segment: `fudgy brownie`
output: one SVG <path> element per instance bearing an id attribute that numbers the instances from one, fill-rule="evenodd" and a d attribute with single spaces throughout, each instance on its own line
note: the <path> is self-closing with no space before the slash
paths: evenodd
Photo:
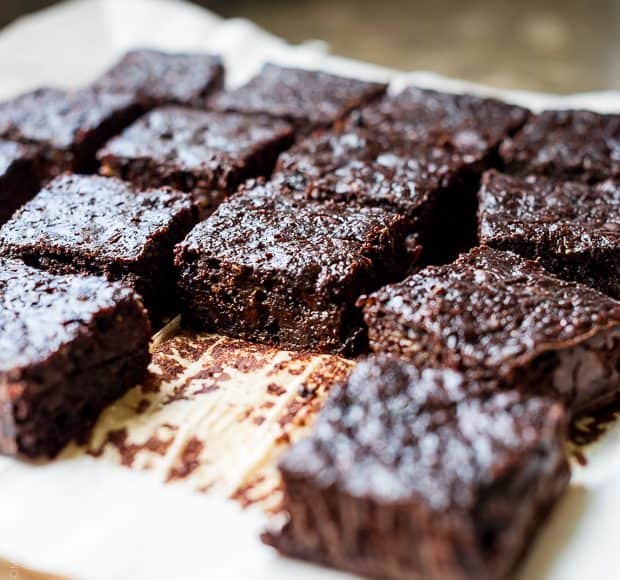
<path id="1" fill-rule="evenodd" d="M 131 93 L 147 109 L 167 104 L 176 104 L 199 107 L 206 107 L 207 97 L 223 87 L 224 79 L 224 69 L 222 60 L 219 56 L 204 54 L 167 53 L 154 50 L 142 50 L 129 51 L 119 62 L 93 83 L 94 87 L 104 91 Z"/>
<path id="2" fill-rule="evenodd" d="M 479 194 L 479 225 L 481 242 L 499 249 L 510 250 L 529 258 L 536 258 L 549 270 L 560 277 L 581 282 L 620 300 L 620 181 L 609 180 L 595 185 L 590 185 L 537 176 L 521 177 L 504 175 L 494 171 L 485 174 Z"/>
<path id="3" fill-rule="evenodd" d="M 173 246 L 183 239 L 197 221 L 196 210 L 188 195 L 168 189 L 138 191 L 128 184 L 113 178 L 74 175 L 57 177 L 21 209 L 0 230 L 0 255 L 21 259 L 30 265 L 45 269 L 57 274 L 82 273 L 102 275 L 111 280 L 121 281 L 136 290 L 142 296 L 153 317 L 170 307 L 174 289 L 173 262 Z"/>
<path id="4" fill-rule="evenodd" d="M 259 342 L 274 344 L 287 348 L 349 354 L 358 350 L 365 342 L 361 313 L 355 306 L 355 300 L 362 293 L 406 274 L 420 251 L 414 240 L 409 238 L 407 219 L 382 209 L 312 202 L 295 198 L 281 184 L 267 183 L 242 191 L 221 204 L 212 216 L 197 226 L 177 248 L 175 261 L 182 308 L 187 319 L 206 329 Z"/>
<path id="5" fill-rule="evenodd" d="M 267 63 L 260 73 L 240 88 L 231 91 L 218 94 L 209 103 L 215 110 L 245 113 L 259 113 L 286 120 L 294 124 L 301 133 L 321 127 L 326 127 L 341 119 L 352 110 L 376 98 L 385 93 L 386 85 L 333 75 L 325 72 L 282 67 Z"/>
<path id="6" fill-rule="evenodd" d="M 620 388 L 620 304 L 597 291 L 576 283 L 556 279 L 536 263 L 512 253 L 481 247 L 461 256 L 454 264 L 426 268 L 397 284 L 387 286 L 358 300 L 369 328 L 370 346 L 376 352 L 394 353 L 409 358 L 420 367 L 446 367 L 469 372 L 476 379 L 499 379 L 505 386 L 526 385 L 539 392 L 559 397 L 575 412 L 601 405 L 613 398 Z"/>
<path id="7" fill-rule="evenodd" d="M 589 111 L 547 111 L 532 117 L 516 135 L 503 143 L 500 150 L 505 172 L 523 175 L 535 173 L 566 179 L 593 182 L 620 177 L 620 115 L 604 115 Z"/>
<path id="8" fill-rule="evenodd" d="M 469 155 L 464 155 L 448 145 L 441 145 L 357 129 L 327 131 L 312 135 L 281 155 L 278 162 L 274 179 L 281 179 L 300 191 L 309 199 L 359 203 L 363 205 L 387 207 L 415 220 L 414 230 L 419 234 L 426 262 L 447 262 L 461 250 L 471 247 L 476 241 L 476 196 L 480 174 L 484 167 L 478 158 L 474 163 Z"/>
<path id="9" fill-rule="evenodd" d="M 264 534 L 264 539 L 283 553 L 372 577 L 393 580 L 434 580 L 501 579 L 509 575 L 567 485 L 570 473 L 563 451 L 567 420 L 562 406 L 545 398 L 524 397 L 516 391 L 502 392 L 480 398 L 471 395 L 479 388 L 462 375 L 449 370 L 422 370 L 395 359 L 375 358 L 358 364 L 345 383 L 330 397 L 310 436 L 293 447 L 280 462 L 285 494 L 283 507 L 289 519 L 281 530 Z"/>
<path id="10" fill-rule="evenodd" d="M 0 104 L 0 138 L 33 145 L 37 147 L 49 173 L 55 175 L 68 170 L 80 172 L 92 171 L 95 167 L 95 154 L 102 145 L 136 119 L 143 111 L 132 94 L 105 92 L 89 89 L 69 93 L 51 88 L 42 88 Z"/>
<path id="11" fill-rule="evenodd" d="M 35 148 L 24 145 L 0 139 L 0 226 L 12 216 L 13 212 L 31 198 L 37 191 L 41 183 L 42 176 Z"/>
<path id="12" fill-rule="evenodd" d="M 56 276 L 25 266 L 22 262 L 0 258 L 0 453 L 32 457 L 56 455 L 68 441 L 85 433 L 104 407 L 144 378 L 150 358 L 149 351 L 150 323 L 138 296 L 131 290 L 98 277 Z"/>
<path id="13" fill-rule="evenodd" d="M 350 125 L 388 133 L 405 135 L 410 139 L 446 145 L 469 155 L 471 161 L 486 157 L 493 153 L 502 140 L 518 130 L 525 122 L 529 113 L 525 109 L 496 100 L 468 95 L 445 93 L 413 87 L 409 87 L 397 94 L 388 96 L 361 109 L 352 115 L 349 121 Z"/>
<path id="14" fill-rule="evenodd" d="M 234 192 L 246 178 L 270 174 L 280 152 L 292 143 L 293 131 L 289 124 L 262 116 L 251 116 L 195 110 L 171 106 L 154 110 L 140 119 L 122 134 L 111 141 L 97 156 L 102 165 L 101 173 L 131 181 L 141 188 L 167 185 L 192 194 L 204 214 L 209 213 L 229 194 Z"/>

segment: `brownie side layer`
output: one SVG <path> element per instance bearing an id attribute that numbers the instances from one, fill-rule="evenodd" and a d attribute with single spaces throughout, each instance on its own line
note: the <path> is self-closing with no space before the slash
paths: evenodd
<path id="1" fill-rule="evenodd" d="M 187 194 L 167 189 L 139 191 L 128 184 L 112 178 L 73 175 L 57 177 L 20 210 L 0 230 L 0 255 L 22 259 L 30 265 L 58 274 L 79 273 L 102 275 L 112 281 L 120 281 L 133 288 L 141 295 L 154 318 L 171 308 L 170 302 L 174 294 L 173 251 L 175 244 L 182 240 L 197 221 L 196 209 Z"/>
<path id="2" fill-rule="evenodd" d="M 38 148 L 49 174 L 56 175 L 65 171 L 88 172 L 96 169 L 95 156 L 98 149 L 113 136 L 119 133 L 142 113 L 143 109 L 131 94 L 104 92 L 91 89 L 69 92 L 46 88 L 41 88 L 0 104 L 0 138 L 32 145 Z"/>
<path id="3" fill-rule="evenodd" d="M 306 133 L 313 129 L 328 127 L 343 118 L 352 110 L 381 96 L 386 90 L 386 85 L 333 75 L 325 72 L 282 67 L 267 63 L 261 72 L 240 88 L 216 95 L 209 103 L 215 110 L 248 114 L 264 114 L 291 122 L 299 132 Z"/>
<path id="4" fill-rule="evenodd" d="M 143 49 L 130 51 L 124 55 L 122 59 L 94 82 L 93 86 L 102 91 L 130 93 L 137 99 L 146 110 L 166 104 L 177 104 L 205 108 L 208 97 L 223 87 L 225 72 L 221 57 L 214 55 L 193 53 L 170 53 Z"/>
<path id="5" fill-rule="evenodd" d="M 35 195 L 41 183 L 42 178 L 40 165 L 34 148 L 17 143 L 0 140 L 0 226 L 7 221 L 16 210 Z"/>
<path id="6" fill-rule="evenodd" d="M 611 178 L 620 178 L 620 115 L 604 115 L 589 111 L 547 111 L 531 117 L 527 124 L 513 137 L 505 141 L 500 148 L 501 155 L 506 172 L 520 175 L 535 174 L 542 174 L 554 177 L 591 183 Z"/>
<path id="7" fill-rule="evenodd" d="M 549 393 L 559 397 L 575 412 L 604 404 L 617 394 L 620 384 L 620 304 L 600 293 L 579 284 L 556 279 L 534 262 L 528 261 L 512 253 L 481 247 L 463 255 L 453 265 L 426 268 L 401 283 L 387 286 L 360 301 L 369 330 L 371 350 L 402 355 L 421 367 L 447 367 L 468 372 L 478 379 L 498 378 L 506 385 L 526 385 L 540 393 Z"/>
<path id="8" fill-rule="evenodd" d="M 263 116 L 251 116 L 201 111 L 171 106 L 157 109 L 140 119 L 122 134 L 111 141 L 98 154 L 102 174 L 117 177 L 133 182 L 138 188 L 169 186 L 192 194 L 204 214 L 211 213 L 226 196 L 234 192 L 243 181 L 251 177 L 266 176 L 270 174 L 280 152 L 292 144 L 294 132 L 289 124 Z"/>
<path id="9" fill-rule="evenodd" d="M 84 434 L 104 407 L 145 377 L 150 356 L 148 348 L 151 330 L 148 318 L 140 300 L 133 291 L 96 277 L 56 276 L 26 266 L 21 262 L 0 258 L 0 452 L 9 455 L 19 454 L 29 457 L 54 456 L 71 440 Z"/>
<path id="10" fill-rule="evenodd" d="M 562 278 L 583 283 L 620 300 L 620 181 L 609 180 L 596 185 L 589 185 L 536 176 L 519 177 L 490 172 L 484 176 L 479 195 L 479 235 L 481 242 L 498 249 L 509 250 L 528 258 L 537 259 L 547 269 Z"/>
<path id="11" fill-rule="evenodd" d="M 394 580 L 504 579 L 512 571 L 568 484 L 569 470 L 563 450 L 567 419 L 561 406 L 542 398 L 524 398 L 515 391 L 478 397 L 485 389 L 451 370 L 420 370 L 402 361 L 381 357 L 359 363 L 344 384 L 336 390 L 320 415 L 310 436 L 293 447 L 280 462 L 285 494 L 283 508 L 289 519 L 281 530 L 266 534 L 264 539 L 285 554 L 325 564 L 366 576 Z"/>
<path id="12" fill-rule="evenodd" d="M 286 188 L 269 183 L 240 193 L 225 201 L 211 217 L 197 226 L 176 249 L 177 282 L 185 317 L 202 328 L 251 340 L 297 349 L 349 353 L 357 351 L 366 341 L 360 313 L 353 303 L 360 294 L 404 275 L 414 262 L 419 249 L 413 240 L 408 239 L 408 221 L 402 217 L 378 208 L 365 208 L 304 201 L 288 195 Z"/>

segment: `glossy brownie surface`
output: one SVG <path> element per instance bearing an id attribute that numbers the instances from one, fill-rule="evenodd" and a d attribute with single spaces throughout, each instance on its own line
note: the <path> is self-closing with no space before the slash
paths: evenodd
<path id="1" fill-rule="evenodd" d="M 347 380 L 330 398 L 308 438 L 295 445 L 280 462 L 285 485 L 285 510 L 290 517 L 280 536 L 272 536 L 271 541 L 283 551 L 372 576 L 391 578 L 504 578 L 530 540 L 530 533 L 563 491 L 568 481 L 568 467 L 562 451 L 567 420 L 561 406 L 542 398 L 526 398 L 514 391 L 495 393 L 451 370 L 420 370 L 404 361 L 383 357 L 373 357 L 358 364 Z"/>
<path id="2" fill-rule="evenodd" d="M 566 179 L 587 182 L 595 182 L 620 177 L 620 115 L 604 115 L 589 111 L 547 111 L 532 117 L 516 135 L 502 144 L 500 151 L 505 170 L 510 173 L 525 175 L 535 173 Z"/>
<path id="3" fill-rule="evenodd" d="M 386 85 L 333 75 L 325 72 L 282 67 L 267 63 L 258 75 L 240 88 L 218 95 L 211 100 L 211 105 L 218 110 L 246 113 L 261 113 L 288 120 L 303 131 L 319 127 L 326 127 L 342 118 L 351 110 L 385 93 Z"/>
<path id="4" fill-rule="evenodd" d="M 202 106 L 206 105 L 206 98 L 223 86 L 224 70 L 222 59 L 218 56 L 203 54 L 166 53 L 154 50 L 131 50 L 115 65 L 93 84 L 101 90 L 116 92 L 125 92 L 135 95 L 142 104 L 148 108 L 173 103 L 185 105 Z"/>
<path id="5" fill-rule="evenodd" d="M 620 298 L 620 182 L 610 180 L 594 185 L 589 185 L 539 176 L 519 177 L 490 172 L 485 175 L 479 195 L 479 228 L 481 241 L 497 248 L 511 250 L 531 258 L 537 258 L 549 269 L 560 276 L 582 282 L 609 294 L 616 299 Z"/>

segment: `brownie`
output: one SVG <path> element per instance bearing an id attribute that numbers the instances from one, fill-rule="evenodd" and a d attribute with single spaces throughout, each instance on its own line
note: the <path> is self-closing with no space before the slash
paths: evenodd
<path id="1" fill-rule="evenodd" d="M 409 139 L 450 145 L 455 149 L 469 155 L 472 162 L 488 156 L 496 150 L 502 140 L 512 134 L 522 126 L 530 113 L 525 109 L 496 100 L 469 95 L 444 93 L 415 87 L 409 87 L 395 95 L 389 95 L 378 101 L 363 108 L 351 116 L 350 125 L 388 133 L 406 135 Z"/>
<path id="2" fill-rule="evenodd" d="M 365 337 L 360 311 L 355 306 L 356 298 L 364 292 L 405 275 L 414 262 L 419 251 L 414 239 L 409 239 L 406 219 L 384 209 L 313 202 L 296 198 L 280 184 L 266 183 L 243 191 L 221 204 L 214 214 L 197 226 L 177 248 L 175 261 L 182 309 L 186 319 L 202 328 L 229 335 L 294 349 L 351 354 L 364 345 Z"/>
<path id="3" fill-rule="evenodd" d="M 99 277 L 57 276 L 29 267 L 19 261 L 0 258 L 0 452 L 9 455 L 19 454 L 29 457 L 54 456 L 71 440 L 85 434 L 103 408 L 145 377 L 149 358 L 150 323 L 141 302 L 133 291 Z"/>
<path id="4" fill-rule="evenodd" d="M 501 392 L 482 397 L 472 396 L 479 388 L 463 375 L 450 370 L 418 369 L 414 366 L 391 358 L 374 358 L 358 364 L 344 384 L 330 397 L 310 436 L 295 445 L 279 462 L 285 491 L 283 507 L 288 519 L 282 529 L 266 533 L 263 538 L 283 553 L 350 571 L 364 576 L 393 580 L 429 580 L 502 579 L 509 575 L 569 483 L 569 468 L 563 451 L 567 417 L 561 405 L 539 397 L 525 397 L 516 391 Z"/>
<path id="5" fill-rule="evenodd" d="M 95 169 L 95 155 L 98 149 L 113 136 L 130 124 L 141 114 L 142 109 L 131 94 L 106 92 L 89 89 L 69 92 L 48 88 L 42 88 L 0 104 L 0 138 L 32 145 L 37 147 L 49 173 L 55 175 L 65 171 L 87 172 Z"/>
<path id="6" fill-rule="evenodd" d="M 14 211 L 30 199 L 37 191 L 41 183 L 42 178 L 40 164 L 37 157 L 36 150 L 32 147 L 0 139 L 0 226 L 10 218 Z"/>
<path id="7" fill-rule="evenodd" d="M 387 85 L 338 76 L 324 72 L 282 67 L 268 63 L 262 69 L 260 73 L 243 86 L 231 91 L 218 94 L 209 103 L 215 110 L 243 113 L 259 113 L 286 120 L 294 124 L 298 131 L 307 132 L 313 129 L 330 126 L 344 117 L 352 110 L 377 98 L 385 92 Z"/>
<path id="8" fill-rule="evenodd" d="M 223 87 L 224 79 L 224 67 L 220 56 L 196 53 L 192 54 L 172 53 L 144 49 L 130 51 L 108 71 L 92 84 L 102 91 L 130 93 L 147 109 L 169 104 L 204 107 L 209 96 Z"/>
<path id="9" fill-rule="evenodd" d="M 387 286 L 359 301 L 369 328 L 371 350 L 402 355 L 421 367 L 446 367 L 469 372 L 477 380 L 498 378 L 503 386 L 527 385 L 529 389 L 559 397 L 576 413 L 605 404 L 616 395 L 620 386 L 620 304 L 597 291 L 576 283 L 562 281 L 549 274 L 540 266 L 513 253 L 480 247 L 460 257 L 453 265 L 428 267 L 397 284 Z"/>
<path id="10" fill-rule="evenodd" d="M 542 174 L 554 177 L 591 183 L 611 178 L 620 178 L 620 115 L 604 115 L 589 111 L 566 110 L 568 111 L 546 111 L 538 115 L 533 116 L 517 134 L 503 143 L 500 152 L 506 172 L 520 175 L 535 174 Z"/>
<path id="11" fill-rule="evenodd" d="M 419 235 L 424 252 L 424 262 L 445 262 L 453 259 L 460 250 L 467 249 L 476 243 L 476 196 L 480 174 L 484 167 L 477 158 L 474 163 L 469 155 L 464 155 L 449 145 L 440 145 L 353 128 L 344 130 L 332 130 L 313 135 L 300 142 L 281 156 L 276 167 L 275 179 L 281 179 L 294 188 L 302 190 L 305 197 L 316 200 L 330 200 L 345 203 L 353 202 L 364 205 L 386 207 L 415 220 L 414 229 Z"/>
<path id="12" fill-rule="evenodd" d="M 233 193 L 246 178 L 270 174 L 280 151 L 292 144 L 293 134 L 290 124 L 263 116 L 251 116 L 194 110 L 173 106 L 153 110 L 110 142 L 99 152 L 98 157 L 102 164 L 101 173 L 131 181 L 140 188 L 170 186 L 192 194 L 204 214 L 210 213 L 228 194 Z"/>
<path id="13" fill-rule="evenodd" d="M 616 299 L 620 299 L 620 180 L 610 180 L 594 185 L 559 180 L 540 176 L 519 177 L 490 172 L 484 176 L 480 192 L 479 223 L 481 241 L 495 248 L 512 251 L 528 258 L 535 258 L 550 271 L 562 278 L 580 282 L 604 292 Z"/>
<path id="14" fill-rule="evenodd" d="M 57 274 L 78 273 L 102 275 L 113 281 L 121 281 L 137 291 L 154 317 L 164 309 L 170 308 L 174 289 L 173 262 L 173 249 L 175 244 L 183 239 L 196 222 L 196 210 L 188 195 L 168 189 L 138 191 L 128 184 L 113 178 L 74 175 L 57 177 L 20 210 L 0 230 L 0 255 L 21 259 L 30 265 L 45 269 Z"/>

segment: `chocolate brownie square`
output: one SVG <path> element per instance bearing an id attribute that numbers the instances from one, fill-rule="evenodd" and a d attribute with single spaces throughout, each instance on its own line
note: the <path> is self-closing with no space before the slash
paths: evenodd
<path id="1" fill-rule="evenodd" d="M 113 281 L 120 281 L 133 288 L 143 297 L 146 305 L 154 317 L 170 306 L 174 289 L 173 262 L 173 246 L 183 239 L 197 221 L 195 208 L 187 194 L 167 189 L 139 191 L 128 184 L 112 178 L 73 175 L 57 177 L 19 211 L 0 230 L 0 255 L 21 259 L 30 265 L 58 274 L 75 273 L 102 275 Z"/>
<path id="2" fill-rule="evenodd" d="M 505 172 L 521 175 L 541 174 L 564 179 L 581 181 L 591 183 L 611 178 L 620 178 L 620 115 L 604 115 L 589 111 L 566 110 L 568 111 L 547 111 L 532 117 L 516 135 L 503 143 L 500 150 Z"/>
<path id="3" fill-rule="evenodd" d="M 224 67 L 220 56 L 196 53 L 168 53 L 155 50 L 131 50 L 108 71 L 93 83 L 94 87 L 104 91 L 130 93 L 147 109 L 168 104 L 175 104 L 199 107 L 204 107 L 209 96 L 223 87 L 224 79 Z"/>
<path id="4" fill-rule="evenodd" d="M 502 140 L 517 131 L 526 122 L 529 112 L 525 109 L 493 99 L 479 97 L 471 95 L 446 93 L 414 87 L 409 87 L 395 95 L 389 95 L 378 101 L 363 108 L 351 116 L 350 125 L 387 133 L 404 135 L 411 140 L 417 140 L 450 146 L 464 154 L 469 154 L 471 163 L 486 158 L 493 154 Z"/>
<path id="5" fill-rule="evenodd" d="M 325 72 L 282 67 L 268 63 L 262 69 L 260 73 L 243 86 L 231 91 L 218 94 L 209 103 L 216 110 L 242 113 L 263 114 L 289 121 L 302 133 L 318 128 L 327 127 L 342 119 L 352 110 L 385 94 L 386 85 L 333 75 Z"/>
<path id="6" fill-rule="evenodd" d="M 423 261 L 433 263 L 450 261 L 461 251 L 476 244 L 476 213 L 477 203 L 476 194 L 483 165 L 451 147 L 358 129 L 324 131 L 305 139 L 280 156 L 273 179 L 280 179 L 295 188 L 303 191 L 306 198 L 317 200 L 328 200 L 389 208 L 414 220 L 413 230 L 418 233 L 424 252 Z"/>
<path id="7" fill-rule="evenodd" d="M 34 148 L 24 145 L 0 139 L 0 226 L 12 216 L 13 212 L 27 201 L 37 192 L 42 179 L 40 164 Z"/>
<path id="8" fill-rule="evenodd" d="M 19 454 L 29 457 L 54 456 L 71 440 L 84 434 L 93 423 L 102 409 L 145 377 L 149 360 L 150 324 L 139 297 L 131 290 L 97 277 L 57 276 L 25 266 L 22 262 L 0 258 L 0 452 L 9 455 Z"/>
<path id="9" fill-rule="evenodd" d="M 562 278 L 580 282 L 620 299 L 620 181 L 609 180 L 595 185 L 590 185 L 537 176 L 521 177 L 489 172 L 484 177 L 480 191 L 479 220 L 480 238 L 483 243 L 499 249 L 512 251 L 528 258 L 535 258 L 547 269 Z"/>
<path id="10" fill-rule="evenodd" d="M 472 396 L 479 386 L 452 370 L 422 370 L 396 359 L 374 358 L 358 364 L 344 384 L 331 396 L 308 438 L 296 444 L 280 461 L 285 495 L 283 505 L 288 520 L 281 530 L 268 532 L 263 538 L 283 553 L 371 577 L 394 580 L 413 579 L 498 579 L 508 577 L 567 486 L 570 471 L 563 451 L 567 420 L 562 406 L 545 398 L 524 397 L 514 390 L 481 397 Z"/>
<path id="11" fill-rule="evenodd" d="M 408 236 L 407 219 L 382 209 L 312 202 L 298 199 L 279 184 L 267 183 L 239 193 L 220 205 L 214 214 L 197 226 L 177 248 L 175 261 L 183 313 L 188 320 L 205 329 L 286 348 L 350 354 L 357 351 L 366 341 L 360 313 L 354 301 L 360 294 L 404 275 L 415 261 L 419 248 Z"/>
<path id="12" fill-rule="evenodd" d="M 0 138 L 32 145 L 37 147 L 49 173 L 55 175 L 65 171 L 89 172 L 95 169 L 95 155 L 98 149 L 113 136 L 130 124 L 141 114 L 142 109 L 131 94 L 104 92 L 91 89 L 69 92 L 48 88 L 42 88 L 0 104 Z"/>
<path id="13" fill-rule="evenodd" d="M 373 351 L 402 355 L 421 367 L 446 367 L 468 372 L 476 379 L 499 379 L 504 386 L 524 385 L 533 390 L 560 397 L 575 413 L 608 403 L 620 390 L 620 303 L 586 286 L 556 279 L 540 266 L 513 253 L 482 247 L 463 255 L 453 264 L 426 268 L 397 284 L 387 286 L 359 301 L 369 328 L 370 346 Z"/>
<path id="14" fill-rule="evenodd" d="M 152 111 L 110 142 L 99 152 L 98 157 L 102 164 L 101 173 L 131 181 L 141 188 L 167 185 L 192 194 L 204 214 L 208 214 L 228 195 L 234 192 L 246 178 L 270 174 L 279 153 L 292 143 L 293 133 L 290 124 L 263 116 L 249 116 L 205 111 L 169 106 Z"/>

